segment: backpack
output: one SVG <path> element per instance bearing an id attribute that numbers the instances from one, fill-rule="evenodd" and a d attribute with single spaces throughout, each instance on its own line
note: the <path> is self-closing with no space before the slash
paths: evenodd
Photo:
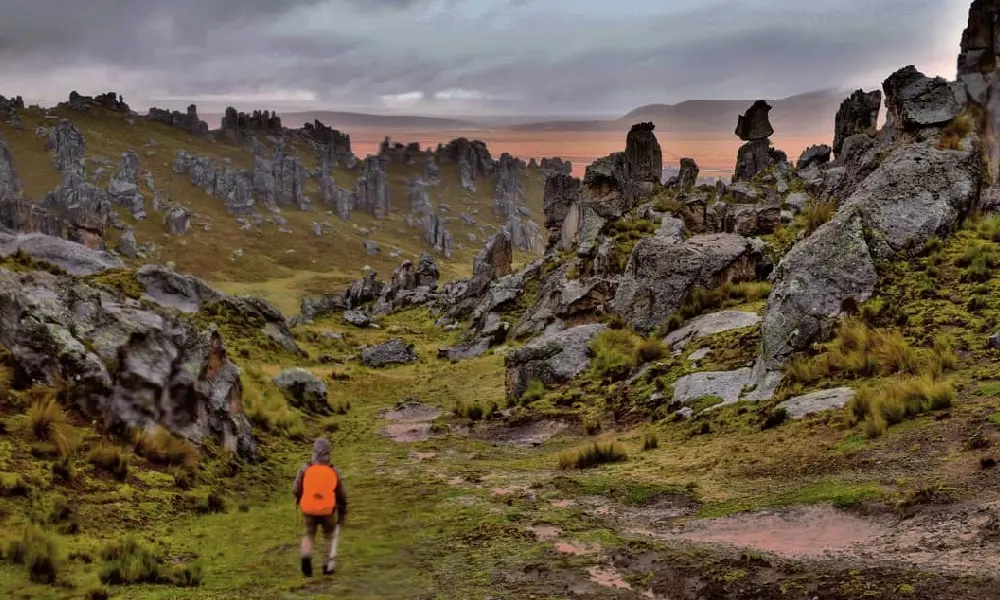
<path id="1" fill-rule="evenodd" d="M 331 466 L 315 464 L 307 467 L 303 475 L 302 494 L 300 501 L 300 509 L 304 515 L 313 516 L 328 516 L 333 514 L 336 505 L 335 492 L 338 482 L 338 475 Z"/>

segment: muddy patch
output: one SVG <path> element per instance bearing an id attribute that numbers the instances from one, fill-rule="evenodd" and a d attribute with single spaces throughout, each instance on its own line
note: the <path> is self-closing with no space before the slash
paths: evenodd
<path id="1" fill-rule="evenodd" d="M 408 402 L 397 406 L 394 410 L 383 412 L 380 417 L 394 422 L 383 429 L 382 434 L 397 442 L 405 443 L 425 441 L 434 437 L 435 433 L 432 421 L 440 416 L 442 412 L 440 408 L 418 402 Z"/>
<path id="2" fill-rule="evenodd" d="M 550 505 L 554 508 L 558 508 L 562 509 L 569 508 L 575 506 L 575 502 L 570 499 L 563 499 L 559 500 L 551 501 Z"/>
<path id="3" fill-rule="evenodd" d="M 500 497 L 512 495 L 520 495 L 528 493 L 528 488 L 523 486 L 508 486 L 506 487 L 496 487 L 491 489 L 491 494 L 495 497 Z"/>
<path id="4" fill-rule="evenodd" d="M 555 544 L 555 550 L 561 554 L 573 556 L 584 556 L 598 554 L 602 547 L 596 543 L 586 543 L 574 541 L 560 541 Z"/>
<path id="5" fill-rule="evenodd" d="M 874 523 L 825 505 L 819 505 L 773 512 L 749 513 L 716 519 L 697 521 L 672 531 L 670 537 L 701 543 L 719 543 L 771 553 L 786 558 L 817 558 L 827 556 L 845 556 L 853 554 L 859 546 L 872 541 L 885 533 L 885 529 Z"/>
<path id="6" fill-rule="evenodd" d="M 616 570 L 612 567 L 594 566 L 587 569 L 590 581 L 602 587 L 625 590 L 631 590 L 632 588 L 630 584 L 624 580 L 623 576 Z"/>
<path id="7" fill-rule="evenodd" d="M 437 454 L 433 452 L 411 452 L 409 455 L 411 459 L 419 461 L 429 460 L 437 457 Z"/>
<path id="8" fill-rule="evenodd" d="M 529 526 L 526 528 L 528 532 L 532 533 L 538 541 L 550 541 L 559 537 L 562 532 L 561 528 L 551 525 L 538 524 Z"/>
<path id="9" fill-rule="evenodd" d="M 522 447 L 531 447 L 540 446 L 545 442 L 568 429 L 568 425 L 562 421 L 547 419 L 543 419 L 528 423 L 512 426 L 495 427 L 483 432 L 484 437 L 496 443 L 507 444 Z"/>

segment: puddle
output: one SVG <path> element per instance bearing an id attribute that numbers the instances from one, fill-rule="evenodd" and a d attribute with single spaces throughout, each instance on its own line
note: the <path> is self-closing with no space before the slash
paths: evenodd
<path id="1" fill-rule="evenodd" d="M 599 553 L 601 549 L 600 545 L 596 543 L 587 544 L 587 543 L 572 541 L 564 541 L 555 543 L 555 550 L 560 553 L 575 556 L 584 556 Z"/>
<path id="2" fill-rule="evenodd" d="M 529 532 L 533 534 L 538 541 L 549 541 L 558 538 L 562 534 L 562 529 L 558 527 L 550 525 L 533 525 L 526 528 Z"/>
<path id="3" fill-rule="evenodd" d="M 751 548 L 789 558 L 813 558 L 831 554 L 842 554 L 856 545 L 873 540 L 885 531 L 882 527 L 870 522 L 827 506 L 815 506 L 772 513 L 751 513 L 693 523 L 684 529 L 675 532 L 676 537 L 693 542 L 724 543 L 739 547 Z"/>
<path id="4" fill-rule="evenodd" d="M 426 441 L 433 437 L 432 424 L 428 422 L 424 423 L 417 422 L 415 423 L 394 423 L 389 425 L 383 430 L 383 434 L 397 442 L 413 442 Z"/>
<path id="5" fill-rule="evenodd" d="M 396 409 L 382 413 L 382 417 L 394 422 L 383 429 L 383 434 L 397 442 L 416 442 L 428 440 L 434 436 L 431 422 L 442 414 L 442 410 L 436 407 L 417 402 L 401 404 Z M 423 453 L 410 454 L 419 460 L 424 460 L 418 457 Z"/>
<path id="6" fill-rule="evenodd" d="M 614 569 L 609 567 L 602 567 L 594 566 L 587 569 L 591 581 L 603 587 L 616 589 L 631 590 L 631 585 L 624 580 L 621 574 Z"/>
<path id="7" fill-rule="evenodd" d="M 409 403 L 401 405 L 395 409 L 390 411 L 384 412 L 381 416 L 386 419 L 399 422 L 425 422 L 432 421 L 442 415 L 441 408 L 417 402 L 419 403 Z"/>
<path id="8" fill-rule="evenodd" d="M 568 428 L 566 423 L 554 420 L 540 420 L 529 423 L 512 427 L 503 427 L 495 429 L 487 434 L 488 437 L 502 443 L 523 447 L 532 447 L 541 445 L 546 441 L 563 432 Z"/>

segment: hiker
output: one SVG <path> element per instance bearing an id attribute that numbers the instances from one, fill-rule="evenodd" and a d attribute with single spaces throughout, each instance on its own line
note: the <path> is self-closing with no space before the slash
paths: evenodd
<path id="1" fill-rule="evenodd" d="M 301 544 L 301 568 L 304 576 L 312 577 L 312 550 L 317 530 L 322 528 L 327 544 L 327 559 L 322 572 L 327 575 L 333 574 L 336 545 L 335 529 L 344 524 L 347 508 L 347 500 L 343 484 L 338 472 L 330 463 L 331 447 L 329 441 L 323 438 L 317 438 L 313 445 L 313 453 L 310 462 L 300 468 L 293 487 L 296 503 L 305 520 L 305 531 Z"/>

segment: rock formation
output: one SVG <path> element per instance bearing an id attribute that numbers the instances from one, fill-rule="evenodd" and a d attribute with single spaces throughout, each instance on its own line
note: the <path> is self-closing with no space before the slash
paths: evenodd
<path id="1" fill-rule="evenodd" d="M 850 97 L 844 100 L 835 116 L 835 129 L 832 150 L 834 156 L 839 157 L 842 151 L 845 140 L 853 135 L 864 134 L 870 136 L 874 136 L 876 132 L 877 122 L 882 101 L 881 91 L 877 90 L 867 93 L 859 89 L 854 92 Z"/>
<path id="2" fill-rule="evenodd" d="M 208 134 L 209 130 L 208 124 L 199 118 L 197 112 L 196 104 L 192 104 L 187 107 L 186 113 L 182 113 L 178 111 L 172 111 L 153 107 L 149 111 L 147 117 L 151 120 L 165 124 L 185 131 L 194 136 L 203 136 Z"/>
<path id="3" fill-rule="evenodd" d="M 829 162 L 831 154 L 831 147 L 824 145 L 814 145 L 806 148 L 800 156 L 796 164 L 797 170 L 804 170 L 810 167 L 825 164 Z"/>
<path id="4" fill-rule="evenodd" d="M 378 156 L 368 156 L 363 164 L 361 174 L 355 182 L 354 193 L 356 199 L 354 203 L 357 208 L 364 210 L 377 219 L 384 219 L 388 217 L 390 210 L 390 197 L 388 185 L 388 176 Z"/>
<path id="5" fill-rule="evenodd" d="M 544 225 L 548 232 L 547 247 L 550 248 L 562 241 L 564 224 L 579 197 L 581 185 L 581 180 L 568 174 L 556 173 L 545 180 L 543 199 Z M 569 228 L 574 230 L 577 226 L 570 223 Z M 578 216 L 578 209 L 575 210 Z"/>
<path id="6" fill-rule="evenodd" d="M 882 83 L 886 98 L 886 106 L 893 125 L 909 132 L 925 127 L 946 124 L 957 115 L 966 102 L 966 95 L 964 84 L 952 84 L 940 77 L 930 78 L 925 76 L 910 65 L 895 72 Z"/>
<path id="7" fill-rule="evenodd" d="M 768 139 L 775 131 L 769 121 L 769 113 L 772 108 L 765 100 L 758 100 L 752 104 L 750 108 L 742 115 L 739 116 L 735 133 L 742 141 L 756 141 Z"/>
<path id="8" fill-rule="evenodd" d="M 242 143 L 248 140 L 252 135 L 272 135 L 279 136 L 283 134 L 283 129 L 280 118 L 273 112 L 256 110 L 251 114 L 239 112 L 234 107 L 227 107 L 221 123 L 221 129 L 222 137 L 231 143 Z"/>
<path id="9" fill-rule="evenodd" d="M 463 137 L 452 140 L 446 145 L 438 148 L 437 157 L 439 163 L 450 163 L 458 165 L 462 187 L 469 191 L 475 191 L 476 181 L 481 178 L 491 176 L 494 166 L 494 162 L 485 143 L 478 140 L 471 141 Z"/>
<path id="10" fill-rule="evenodd" d="M 627 174 L 631 183 L 637 184 L 650 182 L 659 183 L 662 171 L 662 150 L 653 132 L 655 125 L 650 122 L 636 124 L 631 127 L 626 139 L 625 161 L 628 166 Z"/>
<path id="11" fill-rule="evenodd" d="M 66 119 L 61 119 L 57 125 L 50 131 L 45 148 L 53 155 L 53 163 L 56 170 L 64 174 L 74 173 L 82 176 L 84 169 L 85 141 L 80 131 Z"/>
<path id="12" fill-rule="evenodd" d="M 92 109 L 97 108 L 126 114 L 131 112 L 128 104 L 126 104 L 121 96 L 115 92 L 108 92 L 94 97 L 84 96 L 75 91 L 71 91 L 67 102 L 59 105 L 77 111 L 88 111 Z"/>
<path id="13" fill-rule="evenodd" d="M 565 161 L 559 157 L 555 157 L 551 158 L 542 158 L 539 165 L 539 168 L 544 177 L 549 177 L 555 174 L 561 174 L 570 175 L 572 172 L 572 164 L 569 160 Z"/>
<path id="14" fill-rule="evenodd" d="M 112 179 L 108 187 L 108 196 L 112 202 L 129 210 L 135 219 L 146 219 L 146 214 L 143 196 L 138 187 L 139 173 L 139 159 L 138 154 L 130 150 L 122 154 L 119 171 Z"/>
<path id="15" fill-rule="evenodd" d="M 334 157 L 339 157 L 352 154 L 350 135 L 339 131 L 327 126 L 317 119 L 312 123 L 306 123 L 301 130 L 303 134 L 320 145 L 329 147 L 332 151 Z"/>
<path id="16" fill-rule="evenodd" d="M 746 142 L 738 151 L 736 168 L 733 178 L 733 182 L 750 181 L 759 173 L 764 171 L 774 165 L 787 160 L 783 153 L 772 148 L 769 137 L 775 132 L 769 121 L 769 113 L 772 107 L 765 101 L 757 100 L 744 114 L 739 116 L 735 134 L 742 140 Z"/>

